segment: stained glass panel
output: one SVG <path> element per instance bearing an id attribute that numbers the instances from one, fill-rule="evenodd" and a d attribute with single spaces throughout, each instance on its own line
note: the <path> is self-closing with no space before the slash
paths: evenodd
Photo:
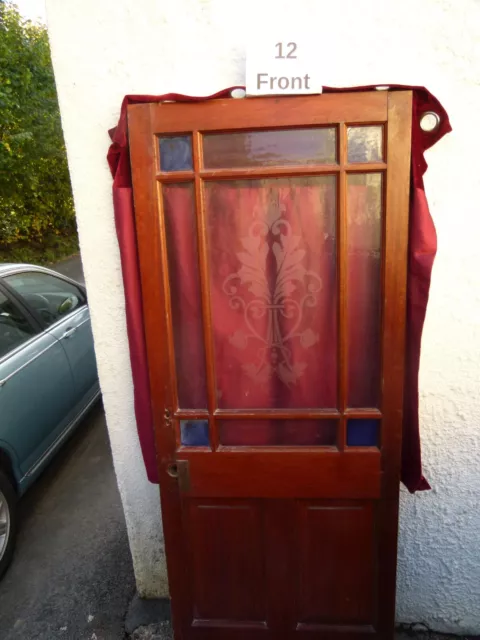
<path id="1" fill-rule="evenodd" d="M 211 280 L 210 285 L 218 405 L 223 408 L 336 407 L 337 370 L 336 237 L 336 177 L 328 176 L 208 182 L 205 186 Z"/>

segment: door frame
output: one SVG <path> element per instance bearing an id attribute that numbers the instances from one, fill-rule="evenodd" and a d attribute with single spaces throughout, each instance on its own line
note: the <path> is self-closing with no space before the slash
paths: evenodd
<path id="1" fill-rule="evenodd" d="M 213 117 L 203 117 L 200 132 L 197 121 L 198 103 L 142 104 L 128 106 L 128 119 L 136 225 L 143 299 L 149 302 L 143 306 L 152 405 L 155 433 L 168 574 L 172 604 L 173 622 L 185 619 L 187 598 L 181 598 L 187 579 L 184 560 L 187 553 L 183 531 L 181 496 L 176 479 L 169 475 L 168 466 L 176 461 L 177 444 L 172 422 L 176 400 L 171 333 L 171 318 L 168 301 L 168 273 L 162 267 L 167 261 L 167 239 L 158 209 L 157 150 L 156 133 L 192 132 L 196 198 L 200 195 L 199 156 L 201 149 L 201 131 L 274 128 L 277 119 L 283 127 L 384 122 L 387 142 L 387 163 L 356 165 L 359 171 L 387 170 L 384 210 L 395 214 L 384 215 L 383 240 L 383 283 L 388 283 L 388 288 L 382 291 L 383 312 L 382 355 L 388 352 L 392 360 L 382 400 L 382 417 L 391 427 L 382 431 L 381 497 L 378 503 L 377 537 L 379 546 L 378 587 L 380 593 L 389 594 L 378 613 L 378 633 L 385 637 L 391 635 L 395 613 L 395 604 L 398 510 L 401 453 L 406 312 L 406 290 L 412 101 L 412 91 L 370 91 L 301 97 L 225 99 L 199 103 L 204 106 L 221 103 L 226 106 L 220 123 L 214 108 L 209 109 Z M 302 111 L 315 100 L 315 117 L 306 121 Z M 345 180 L 339 180 L 339 211 L 346 198 Z M 346 276 L 345 265 L 339 264 L 341 299 Z M 346 149 L 346 126 L 340 126 L 340 147 Z M 345 330 L 346 312 L 340 303 L 339 326 Z M 181 172 L 171 173 L 171 182 L 186 180 Z M 205 238 L 205 218 L 199 217 L 199 233 Z M 339 365 L 345 363 L 346 353 L 341 350 Z M 295 169 L 289 168 L 284 175 L 295 176 Z M 205 273 L 204 256 L 200 260 L 201 271 Z M 340 398 L 340 407 L 345 408 L 346 398 Z M 255 171 L 251 177 L 262 177 L 261 171 Z M 207 371 L 207 378 L 211 389 L 211 374 Z M 211 329 L 206 318 L 205 333 Z M 214 410 L 210 396 L 209 411 Z M 268 117 L 268 125 L 261 123 Z"/>

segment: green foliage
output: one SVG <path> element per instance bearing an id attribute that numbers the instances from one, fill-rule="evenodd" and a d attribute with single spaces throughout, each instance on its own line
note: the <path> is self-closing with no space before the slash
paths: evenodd
<path id="1" fill-rule="evenodd" d="M 75 235 L 75 222 L 73 202 L 47 32 L 46 28 L 23 19 L 13 3 L 0 1 L 0 248 L 3 254 L 6 249 L 32 242 L 38 246 L 52 244 L 52 237 Z"/>
<path id="2" fill-rule="evenodd" d="M 0 245 L 0 263 L 5 262 L 23 263 L 44 264 L 48 265 L 55 263 L 63 258 L 70 256 L 79 252 L 78 241 L 76 234 L 68 235 L 63 235 L 47 234 L 42 240 L 42 242 L 28 241 L 20 241 L 4 246 Z"/>

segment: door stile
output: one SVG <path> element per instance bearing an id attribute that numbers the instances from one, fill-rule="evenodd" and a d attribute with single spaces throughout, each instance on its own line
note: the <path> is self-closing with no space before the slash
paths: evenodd
<path id="1" fill-rule="evenodd" d="M 202 165 L 202 134 L 198 131 L 193 131 L 192 138 L 195 190 L 199 262 L 203 325 L 205 348 L 205 362 L 207 382 L 207 400 L 209 415 L 209 440 L 213 452 L 218 449 L 219 440 L 214 412 L 217 406 L 216 391 L 215 357 L 210 299 L 210 273 L 208 253 L 207 224 L 202 178 L 199 176 Z"/>
<path id="2" fill-rule="evenodd" d="M 383 423 L 381 433 L 382 467 L 382 498 L 378 506 L 379 581 L 378 586 L 379 594 L 388 594 L 383 600 L 383 606 L 379 611 L 379 633 L 386 638 L 392 638 L 395 616 L 395 603 L 398 513 L 401 452 L 404 372 L 404 353 L 406 318 L 406 299 L 410 174 L 410 150 L 411 138 L 412 92 L 407 91 L 388 93 L 387 156 L 387 172 L 384 251 L 384 292 L 382 342 L 382 368 L 383 378 L 382 407 Z"/>
<path id="3" fill-rule="evenodd" d="M 341 415 L 337 443 L 340 452 L 345 451 L 346 441 L 346 418 L 345 413 L 347 406 L 348 354 L 347 335 L 347 219 L 346 194 L 346 173 L 345 168 L 347 153 L 347 143 L 346 126 L 345 122 L 340 122 L 338 127 L 339 141 L 339 163 L 341 168 L 337 178 L 338 182 L 337 189 L 338 196 L 337 207 L 337 278 L 338 332 L 338 364 L 337 368 L 338 382 L 338 405 Z"/>
<path id="4" fill-rule="evenodd" d="M 167 330 L 164 283 L 161 272 L 161 231 L 159 221 L 155 160 L 156 156 L 155 144 L 157 139 L 152 131 L 151 114 L 151 105 L 133 105 L 128 107 L 128 121 L 130 144 L 130 152 L 134 190 L 136 238 L 138 243 L 141 286 L 144 296 L 148 291 L 148 304 L 143 304 L 145 334 L 149 374 L 150 394 L 155 433 L 160 492 L 168 578 L 170 593 L 176 596 L 172 600 L 172 617 L 174 626 L 179 628 L 188 611 L 185 600 L 181 595 L 188 582 L 183 560 L 185 548 L 182 513 L 177 481 L 167 473 L 168 466 L 175 462 L 175 436 L 171 421 L 173 409 L 172 382 L 169 374 L 170 370 L 168 347 L 164 340 Z"/>

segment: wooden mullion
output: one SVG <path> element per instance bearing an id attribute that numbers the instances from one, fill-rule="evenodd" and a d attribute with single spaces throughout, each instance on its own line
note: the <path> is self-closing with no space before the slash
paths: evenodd
<path id="1" fill-rule="evenodd" d="M 382 413 L 379 409 L 373 408 L 346 408 L 344 413 L 347 418 L 364 419 L 382 419 Z"/>
<path id="2" fill-rule="evenodd" d="M 316 165 L 279 166 L 263 167 L 247 167 L 235 169 L 205 169 L 200 172 L 201 178 L 205 180 L 218 180 L 260 178 L 296 177 L 334 174 L 338 173 L 340 167 L 336 164 Z"/>
<path id="3" fill-rule="evenodd" d="M 387 170 L 387 164 L 383 162 L 371 162 L 367 163 L 345 163 L 341 168 L 346 170 L 349 173 L 366 173 L 381 172 Z"/>
<path id="4" fill-rule="evenodd" d="M 339 410 L 331 409 L 249 409 L 233 410 L 217 409 L 214 414 L 216 418 L 221 419 L 233 420 L 252 419 L 268 420 L 293 419 L 297 420 L 312 419 L 336 419 L 340 418 Z"/>
<path id="5" fill-rule="evenodd" d="M 247 167 L 235 169 L 203 169 L 199 171 L 200 178 L 207 181 L 212 180 L 230 180 L 256 178 L 301 177 L 323 175 L 337 175 L 341 170 L 345 170 L 349 173 L 368 173 L 385 171 L 387 167 L 386 163 L 380 162 L 371 162 L 373 163 L 337 164 L 299 165 L 295 166 Z M 156 178 L 160 183 L 176 183 L 193 181 L 195 174 L 190 171 L 177 171 L 179 172 L 157 173 Z"/>
<path id="6" fill-rule="evenodd" d="M 348 359 L 347 330 L 347 211 L 347 203 L 346 187 L 347 173 L 343 167 L 338 178 L 337 191 L 338 195 L 337 212 L 337 258 L 338 298 L 337 302 L 338 310 L 338 406 L 342 415 L 339 426 L 338 437 L 338 447 L 341 452 L 346 448 L 346 421 L 345 412 L 347 405 Z M 347 137 L 346 124 L 342 121 L 339 125 L 339 155 L 340 165 L 344 167 L 347 154 Z"/>
<path id="7" fill-rule="evenodd" d="M 194 178 L 194 171 L 179 171 L 177 172 L 173 172 L 163 173 L 161 172 L 157 173 L 156 177 L 159 182 L 168 183 L 193 182 Z"/>
<path id="8" fill-rule="evenodd" d="M 206 410 L 186 409 L 180 409 L 174 412 L 174 418 L 181 420 L 195 420 L 208 419 L 210 413 Z"/>
<path id="9" fill-rule="evenodd" d="M 199 263 L 203 324 L 207 386 L 207 402 L 209 414 L 209 437 L 211 446 L 214 451 L 218 449 L 219 439 L 214 414 L 216 407 L 216 381 L 214 357 L 215 358 L 213 337 L 212 318 L 210 302 L 210 280 L 208 254 L 207 229 L 207 223 L 204 203 L 202 179 L 200 175 L 200 171 L 202 164 L 202 137 L 199 131 L 193 131 L 192 136 L 193 146 L 194 178 L 196 207 Z"/>

